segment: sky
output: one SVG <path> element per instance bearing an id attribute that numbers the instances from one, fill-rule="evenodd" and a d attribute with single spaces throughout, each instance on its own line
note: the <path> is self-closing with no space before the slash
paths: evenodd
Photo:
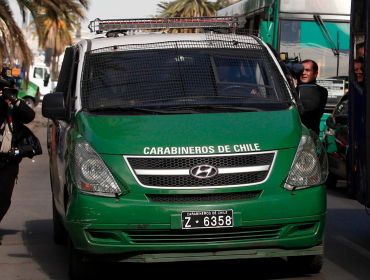
<path id="1" fill-rule="evenodd" d="M 104 19 L 132 18 L 137 18 L 150 17 L 158 14 L 158 9 L 157 4 L 163 0 L 90 0 L 90 6 L 89 11 L 86 12 L 87 20 L 84 22 L 82 22 L 82 29 L 87 29 L 89 22 L 97 18 Z M 14 15 L 14 18 L 20 27 L 22 22 L 21 15 L 19 9 L 15 0 L 8 0 Z M 172 0 L 166 0 L 166 2 L 170 2 Z M 210 2 L 215 2 L 211 0 Z"/>
<path id="2" fill-rule="evenodd" d="M 81 23 L 82 30 L 88 30 L 88 24 L 93 20 L 97 18 L 104 19 L 135 18 L 142 18 L 154 16 L 158 13 L 158 8 L 157 4 L 164 0 L 90 0 L 90 7 L 88 11 L 85 11 L 87 19 Z M 19 26 L 23 25 L 20 11 L 15 0 L 8 0 L 16 21 Z M 166 0 L 166 2 L 170 2 L 172 0 Z M 215 2 L 216 1 L 208 0 L 211 2 Z"/>
<path id="3" fill-rule="evenodd" d="M 162 0 L 90 0 L 90 6 L 89 11 L 86 12 L 87 19 L 82 24 L 82 29 L 87 29 L 89 22 L 97 18 L 104 19 L 132 18 L 138 18 L 154 16 L 158 13 L 157 4 Z M 19 9 L 15 0 L 9 0 L 9 3 L 14 15 L 14 17 L 18 25 L 21 26 L 22 21 L 21 16 Z"/>

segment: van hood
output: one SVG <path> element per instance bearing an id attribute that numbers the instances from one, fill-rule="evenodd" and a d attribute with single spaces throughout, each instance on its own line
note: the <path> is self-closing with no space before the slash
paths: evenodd
<path id="1" fill-rule="evenodd" d="M 195 114 L 175 115 L 117 116 L 91 116 L 79 111 L 76 117 L 76 129 L 95 149 L 98 153 L 105 154 L 136 155 L 150 155 L 205 154 L 236 153 L 275 150 L 297 147 L 301 137 L 302 127 L 297 110 L 293 109 L 282 111 L 242 113 Z"/>

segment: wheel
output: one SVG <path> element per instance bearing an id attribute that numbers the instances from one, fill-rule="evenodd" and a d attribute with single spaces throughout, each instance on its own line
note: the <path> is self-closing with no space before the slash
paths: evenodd
<path id="1" fill-rule="evenodd" d="M 289 266 L 290 265 L 291 265 L 295 271 L 296 271 L 303 274 L 314 274 L 319 273 L 323 266 L 324 259 L 324 255 L 323 254 L 321 255 L 301 256 L 292 256 L 288 257 Z"/>
<path id="2" fill-rule="evenodd" d="M 330 172 L 329 172 L 326 182 L 325 181 L 326 188 L 331 189 L 335 188 L 337 184 L 338 179 L 337 176 Z"/>
<path id="3" fill-rule="evenodd" d="M 76 250 L 71 239 L 69 237 L 68 241 L 69 247 L 69 273 L 68 273 L 71 280 L 80 280 L 95 279 L 94 275 L 95 271 L 94 267 L 88 262 L 84 261 L 84 255 Z"/>
<path id="4" fill-rule="evenodd" d="M 55 243 L 59 245 L 63 245 L 67 244 L 68 240 L 68 234 L 62 222 L 61 222 L 59 214 L 56 209 L 55 205 L 54 198 L 52 199 L 53 201 L 52 205 L 53 209 L 53 238 Z"/>
<path id="5" fill-rule="evenodd" d="M 315 274 L 319 273 L 322 268 L 324 263 L 325 243 L 325 238 L 323 237 L 322 245 L 323 247 L 323 253 L 318 255 L 298 256 L 291 256 L 287 257 L 290 266 L 292 266 L 292 269 L 297 272 L 301 274 Z"/>
<path id="6" fill-rule="evenodd" d="M 83 255 L 77 251 L 76 251 L 72 242 L 69 237 L 69 275 L 70 279 L 75 280 L 81 280 L 86 279 L 85 276 L 85 268 L 83 260 Z"/>
<path id="7" fill-rule="evenodd" d="M 32 98 L 28 97 L 25 97 L 24 100 L 29 107 L 33 109 L 34 109 L 35 105 L 35 103 Z"/>

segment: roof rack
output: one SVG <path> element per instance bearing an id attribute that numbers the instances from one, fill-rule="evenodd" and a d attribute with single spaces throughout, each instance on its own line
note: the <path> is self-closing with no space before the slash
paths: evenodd
<path id="1" fill-rule="evenodd" d="M 122 30 L 126 31 L 131 30 L 144 30 L 167 29 L 185 29 L 208 28 L 219 28 L 242 27 L 246 21 L 236 15 L 233 16 L 217 17 L 175 17 L 153 18 L 127 19 L 100 20 L 99 17 L 93 21 L 91 21 L 88 27 L 91 33 L 95 31 L 97 35 L 105 32 Z"/>

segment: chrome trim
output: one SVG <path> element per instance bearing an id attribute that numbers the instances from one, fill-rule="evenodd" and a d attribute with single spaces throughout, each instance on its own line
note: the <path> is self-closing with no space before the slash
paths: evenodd
<path id="1" fill-rule="evenodd" d="M 190 167 L 189 173 L 192 177 L 200 179 L 205 179 L 212 178 L 219 174 L 219 172 L 217 168 L 211 165 L 198 165 L 191 168 Z M 205 175 L 200 175 L 203 174 Z"/>
<path id="2" fill-rule="evenodd" d="M 126 155 L 122 155 L 125 161 L 137 183 L 141 186 L 145 188 L 154 189 L 179 190 L 190 189 L 211 189 L 226 188 L 230 188 L 250 186 L 262 184 L 267 181 L 271 173 L 275 163 L 278 151 L 276 150 L 274 151 L 253 152 L 247 153 L 221 154 L 217 154 L 199 155 L 195 154 L 191 155 L 185 155 L 163 156 L 144 156 Z M 131 158 L 176 158 L 199 157 L 209 157 L 232 156 L 238 156 L 258 154 L 264 154 L 268 153 L 274 153 L 274 156 L 270 166 L 269 164 L 269 171 L 264 181 L 250 184 L 235 185 L 215 186 L 189 187 L 169 187 L 153 186 L 149 186 L 142 184 L 135 173 L 135 172 L 129 163 L 128 159 Z M 221 173 L 220 170 L 227 171 L 227 169 L 234 169 L 232 168 L 223 168 L 219 169 L 219 173 Z M 265 166 L 258 166 L 255 168 L 262 168 Z M 189 175 L 189 169 L 185 169 L 187 170 L 187 175 Z M 147 169 L 136 169 L 144 171 Z M 250 168 L 248 167 L 239 167 L 242 168 Z M 183 169 L 178 169 L 174 171 L 182 170 Z M 171 175 L 169 174 L 163 174 L 166 175 Z M 160 175 L 159 173 L 155 175 Z"/>
<path id="3" fill-rule="evenodd" d="M 138 175 L 178 175 L 176 176 L 183 175 L 189 175 L 189 169 L 135 169 L 134 172 Z M 264 165 L 260 166 L 248 167 L 224 168 L 218 168 L 218 174 L 224 174 L 243 173 L 252 172 L 265 171 L 269 170 L 270 166 L 271 165 Z"/>

